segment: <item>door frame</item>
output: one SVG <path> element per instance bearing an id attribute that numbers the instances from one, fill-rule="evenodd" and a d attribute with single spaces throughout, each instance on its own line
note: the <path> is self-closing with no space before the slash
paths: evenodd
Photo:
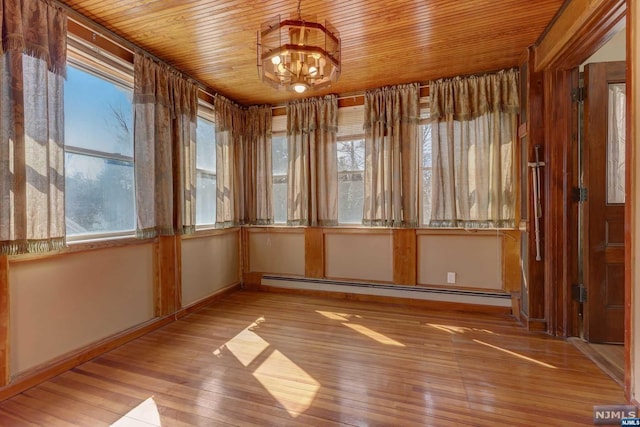
<path id="1" fill-rule="evenodd" d="M 582 252 L 577 254 L 583 258 L 584 271 L 582 281 L 587 291 L 586 301 L 583 305 L 583 322 L 584 338 L 591 342 L 603 342 L 604 335 L 612 342 L 624 341 L 624 314 L 620 313 L 620 308 L 610 309 L 615 315 L 621 326 L 620 332 L 610 331 L 606 334 L 602 334 L 608 322 L 596 316 L 601 309 L 600 314 L 605 315 L 606 310 L 601 304 L 606 304 L 604 295 L 597 296 L 603 290 L 599 287 L 607 281 L 604 270 L 606 254 L 616 253 L 620 256 L 614 263 L 624 262 L 624 246 L 619 244 L 610 245 L 605 231 L 606 219 L 616 211 L 615 217 L 623 221 L 625 208 L 628 198 L 623 203 L 610 205 L 607 200 L 608 189 L 607 128 L 601 125 L 609 122 L 609 84 L 626 83 L 626 67 L 623 61 L 586 64 L 584 68 L 584 120 L 576 124 L 584 130 L 584 137 L 577 141 L 582 147 L 583 171 L 577 170 L 583 177 L 589 196 L 582 206 L 583 214 L 582 229 L 578 229 L 578 233 L 582 235 L 584 244 Z M 603 243 L 603 251 L 596 251 L 593 246 Z M 621 297 L 624 298 L 624 282 L 622 288 L 614 287 L 623 291 Z M 600 281 L 591 281 L 596 276 Z M 597 98 L 602 95 L 606 101 Z M 618 235 L 620 239 L 624 239 L 624 235 Z M 623 311 L 625 302 L 621 301 Z M 614 341 L 612 334 L 617 337 Z M 594 110 L 599 112 L 594 115 Z"/>
<path id="2" fill-rule="evenodd" d="M 572 200 L 571 189 L 577 185 L 577 148 L 574 134 L 575 108 L 571 98 L 571 89 L 577 85 L 575 69 L 603 45 L 622 28 L 627 11 L 626 0 L 607 1 L 601 0 L 586 2 L 579 0 L 570 0 L 565 3 L 560 13 L 536 44 L 534 72 L 543 72 L 543 86 L 544 112 L 541 119 L 542 123 L 530 123 L 544 129 L 543 135 L 544 141 L 531 141 L 542 145 L 546 164 L 544 171 L 544 185 L 543 214 L 545 235 L 543 240 L 544 260 L 544 283 L 531 283 L 530 286 L 542 286 L 544 294 L 544 307 L 547 332 L 555 336 L 578 336 L 577 305 L 572 299 L 572 286 L 577 280 L 577 248 L 569 242 L 575 242 L 577 237 L 577 203 Z M 625 260 L 628 266 L 625 276 L 626 315 L 625 320 L 625 394 L 630 397 L 631 390 L 630 367 L 630 294 L 629 255 L 631 242 L 629 237 L 630 209 L 626 209 L 625 216 Z M 628 114 L 627 127 L 627 146 L 633 145 Z M 631 58 L 630 43 L 627 43 L 627 65 Z M 631 39 L 628 31 L 634 23 L 630 21 L 627 26 L 627 40 Z M 628 167 L 627 180 L 632 172 L 633 167 Z M 627 106 L 632 101 L 629 96 Z"/>

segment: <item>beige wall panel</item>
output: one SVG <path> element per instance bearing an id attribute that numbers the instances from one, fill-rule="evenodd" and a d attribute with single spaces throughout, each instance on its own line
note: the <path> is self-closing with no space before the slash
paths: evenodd
<path id="1" fill-rule="evenodd" d="M 626 60 L 626 31 L 623 29 L 615 35 L 604 45 L 581 65 L 581 71 L 583 70 L 585 64 L 601 62 L 622 61 Z"/>
<path id="2" fill-rule="evenodd" d="M 383 234 L 335 234 L 331 233 L 325 235 L 325 259 L 326 263 L 325 272 L 327 278 L 346 279 L 361 281 L 393 282 L 393 241 L 391 233 Z"/>
<path id="3" fill-rule="evenodd" d="M 10 340 L 11 374 L 15 375 L 67 353 L 152 319 L 154 315 L 153 298 L 153 246 L 149 244 L 119 247 L 65 255 L 24 262 L 11 263 L 9 276 L 11 321 Z"/>
<path id="4" fill-rule="evenodd" d="M 501 290 L 503 287 L 502 283 L 501 236 L 489 235 L 469 234 L 471 235 L 418 235 L 418 283 L 422 285 L 436 285 Z M 455 283 L 447 283 L 449 272 L 455 273 Z"/>
<path id="5" fill-rule="evenodd" d="M 183 306 L 187 306 L 214 293 L 218 290 L 232 284 L 239 282 L 239 232 L 182 240 L 182 300 Z"/>
<path id="6" fill-rule="evenodd" d="M 271 232 L 266 231 L 252 232 L 248 233 L 250 261 L 250 271 L 271 274 L 293 275 L 304 276 L 305 272 L 305 252 L 304 229 L 298 233 L 282 232 L 275 231 Z"/>

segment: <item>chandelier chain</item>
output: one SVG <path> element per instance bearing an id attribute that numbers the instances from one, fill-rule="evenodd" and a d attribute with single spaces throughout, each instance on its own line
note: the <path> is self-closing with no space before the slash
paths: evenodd
<path id="1" fill-rule="evenodd" d="M 297 8 L 298 18 L 299 20 L 303 20 L 301 18 L 301 0 L 298 0 L 298 4 Z"/>

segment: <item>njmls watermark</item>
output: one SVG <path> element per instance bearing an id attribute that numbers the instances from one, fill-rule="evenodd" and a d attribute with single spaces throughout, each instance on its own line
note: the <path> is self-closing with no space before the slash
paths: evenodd
<path id="1" fill-rule="evenodd" d="M 606 425 L 629 426 L 640 426 L 640 418 L 638 418 L 638 409 L 632 405 L 601 405 L 597 406 L 594 406 L 593 415 L 593 425 Z"/>

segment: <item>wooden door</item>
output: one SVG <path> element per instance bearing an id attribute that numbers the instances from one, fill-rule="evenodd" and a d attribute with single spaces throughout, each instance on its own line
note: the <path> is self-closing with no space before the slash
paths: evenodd
<path id="1" fill-rule="evenodd" d="M 622 343 L 624 339 L 624 190 L 625 84 L 625 62 L 609 62 L 586 65 L 584 75 L 585 89 L 584 114 L 584 162 L 583 179 L 588 193 L 584 206 L 585 218 L 583 236 L 585 244 L 584 277 L 587 294 L 585 307 L 585 339 L 591 342 L 608 343 Z"/>

